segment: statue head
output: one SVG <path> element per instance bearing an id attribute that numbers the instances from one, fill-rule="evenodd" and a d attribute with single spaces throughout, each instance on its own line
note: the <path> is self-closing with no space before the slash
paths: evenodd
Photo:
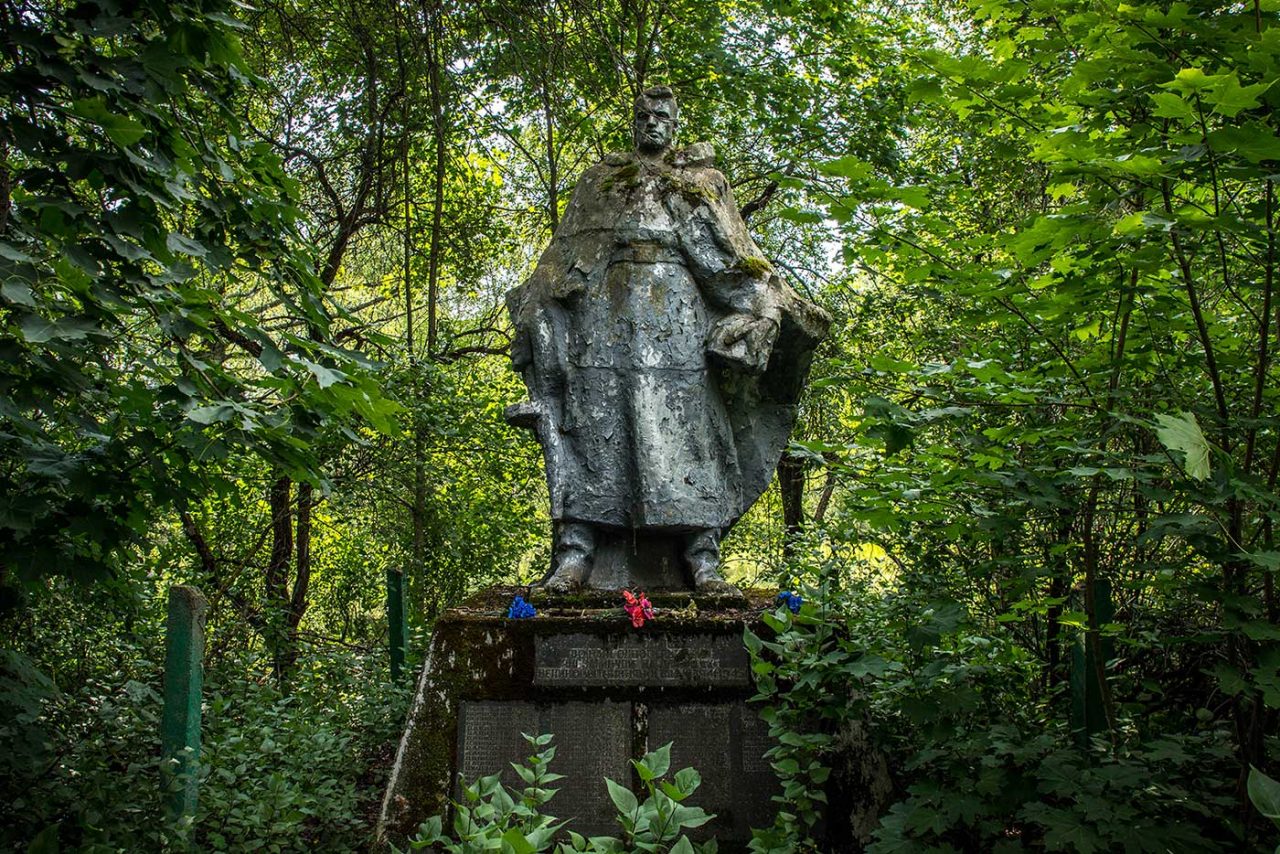
<path id="1" fill-rule="evenodd" d="M 660 154 L 673 144 L 678 122 L 679 108 L 672 90 L 665 86 L 655 86 L 645 90 L 635 99 L 634 122 L 633 128 L 635 147 L 639 152 L 649 154 Z"/>

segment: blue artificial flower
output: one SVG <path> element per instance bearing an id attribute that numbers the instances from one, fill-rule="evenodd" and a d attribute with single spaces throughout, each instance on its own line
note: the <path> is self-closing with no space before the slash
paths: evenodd
<path id="1" fill-rule="evenodd" d="M 783 591 L 778 594 L 777 599 L 786 605 L 793 614 L 798 614 L 803 603 L 802 597 L 789 591 Z"/>
<path id="2" fill-rule="evenodd" d="M 530 604 L 525 601 L 522 596 L 517 595 L 514 598 L 508 610 L 507 615 L 508 619 L 524 619 L 536 616 L 536 609 Z"/>

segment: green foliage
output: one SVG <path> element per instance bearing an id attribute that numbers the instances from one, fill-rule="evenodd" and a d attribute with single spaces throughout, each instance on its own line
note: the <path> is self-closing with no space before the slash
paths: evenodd
<path id="1" fill-rule="evenodd" d="M 683 803 L 701 784 L 701 776 L 692 768 L 681 769 L 668 780 L 664 779 L 670 770 L 670 753 L 672 745 L 668 743 L 637 760 L 632 760 L 632 764 L 646 792 L 643 802 L 630 789 L 610 780 L 605 780 L 611 800 L 618 811 L 617 820 L 623 831 L 621 839 L 588 837 L 569 831 L 573 851 L 608 852 L 632 851 L 689 854 L 696 851 L 712 853 L 717 849 L 714 840 L 697 845 L 693 844 L 682 831 L 700 827 L 715 817 L 698 808 Z"/>
<path id="2" fill-rule="evenodd" d="M 765 753 L 781 784 L 781 794 L 775 797 L 779 808 L 773 827 L 753 833 L 752 851 L 793 850 L 801 845 L 815 845 L 812 835 L 828 801 L 825 788 L 831 769 L 825 762 L 834 741 L 833 731 L 840 721 L 855 719 L 861 714 L 862 695 L 850 688 L 866 675 L 844 658 L 844 649 L 835 641 L 834 624 L 818 616 L 806 595 L 806 602 L 794 616 L 784 603 L 762 619 L 774 636 L 765 641 L 747 629 L 744 635 L 758 692 L 752 700 L 768 703 L 760 713 L 776 743 Z M 772 702 L 785 695 L 785 702 Z"/>
<path id="3" fill-rule="evenodd" d="M 1127 729 L 1140 713 L 1157 714 L 1166 730 L 1199 745 L 1206 725 L 1234 733 L 1235 765 L 1219 767 L 1223 785 L 1274 756 L 1276 635 L 1280 612 L 1274 580 L 1278 450 L 1275 198 L 1276 10 L 1220 4 L 975 2 L 918 8 L 923 23 L 905 35 L 851 15 L 838 34 L 888 41 L 899 59 L 890 71 L 905 87 L 901 157 L 891 169 L 856 155 L 814 160 L 810 188 L 831 194 L 816 214 L 841 228 L 848 276 L 827 289 L 843 326 L 816 372 L 818 398 L 804 447 L 835 483 L 825 536 L 832 549 L 863 543 L 894 563 L 885 571 L 927 598 L 960 603 L 983 639 L 1027 658 L 1027 677 L 1006 687 L 1058 731 L 1071 647 L 1115 643 L 1116 657 L 1086 656 L 1105 677 L 1099 703 L 1108 744 L 1150 763 Z M 1079 786 L 1103 800 L 1115 795 L 1085 768 Z M 1097 607 L 1106 584 L 1115 592 L 1114 620 Z M 786 6 L 780 12 L 798 22 L 812 13 Z"/>
<path id="4" fill-rule="evenodd" d="M 631 789 L 611 780 L 604 780 L 610 797 L 618 811 L 617 820 L 623 831 L 622 838 L 603 836 L 587 837 L 568 829 L 568 842 L 554 840 L 566 824 L 540 811 L 557 793 L 546 785 L 564 778 L 547 770 L 555 754 L 551 735 L 524 736 L 535 752 L 526 763 L 512 765 L 526 787 L 513 794 L 500 783 L 500 774 L 483 777 L 464 787 L 464 802 L 455 803 L 452 834 L 445 833 L 443 816 L 434 816 L 422 825 L 410 846 L 414 851 L 435 845 L 455 854 L 496 850 L 508 854 L 531 854 L 543 851 L 619 854 L 626 852 L 653 852 L 657 854 L 715 854 L 715 841 L 693 844 L 682 831 L 699 827 L 715 817 L 683 803 L 700 786 L 701 778 L 693 768 L 681 769 L 669 778 L 671 743 L 631 762 L 648 795 L 641 801 Z"/>
<path id="5" fill-rule="evenodd" d="M 1033 659 L 998 630 L 981 630 L 960 605 L 924 598 L 918 580 L 881 592 L 864 583 L 836 591 L 829 583 L 807 590 L 800 615 L 781 608 L 769 617 L 770 638 L 747 637 L 764 714 L 778 743 L 768 754 L 785 787 L 775 827 L 755 834 L 754 851 L 792 850 L 815 847 L 813 815 L 796 806 L 825 802 L 829 769 L 840 761 L 833 733 L 850 720 L 864 723 L 895 766 L 901 793 L 879 825 L 870 851 L 1022 850 L 1028 844 L 1052 851 L 1233 851 L 1233 832 L 1222 825 L 1232 803 L 1226 733 L 1211 727 L 1186 736 L 1165 732 L 1138 716 L 1121 720 L 1119 742 L 1077 750 L 1062 719 L 1045 718 L 1045 706 L 1024 700 L 1035 693 Z"/>
<path id="6" fill-rule="evenodd" d="M 283 697 L 268 679 L 244 680 L 245 671 L 265 674 L 265 662 L 256 658 L 226 660 L 207 675 L 199 813 L 193 832 L 200 850 L 349 851 L 368 843 L 368 812 L 380 794 L 381 776 L 366 781 L 366 765 L 396 738 L 408 701 L 407 689 L 387 683 L 381 657 L 303 650 L 293 681 L 293 694 Z M 38 673 L 27 677 L 38 685 L 32 703 L 13 724 L 0 729 L 6 758 L 0 769 L 0 787 L 12 809 L 0 840 L 6 846 L 18 845 L 48 827 L 64 847 L 86 851 L 159 850 L 166 845 L 159 781 L 161 708 L 159 656 L 146 660 L 147 649 L 117 644 L 118 670 L 95 674 L 73 693 L 52 693 Z M 129 671 L 141 672 L 147 681 L 126 678 Z"/>
<path id="7" fill-rule="evenodd" d="M 228 679 L 209 689 L 202 766 L 205 776 L 200 793 L 201 812 L 196 827 L 196 841 L 204 850 L 237 851 L 260 847 L 274 851 L 306 850 L 349 851 L 366 845 L 370 837 L 369 812 L 380 795 L 381 775 L 372 782 L 362 779 L 372 758 L 386 759 L 386 749 L 397 740 L 408 700 L 407 688 L 388 682 L 383 655 L 304 651 L 291 678 L 289 695 L 283 695 L 268 681 L 261 685 L 245 684 L 238 674 L 261 664 L 238 661 L 227 662 Z"/>
<path id="8" fill-rule="evenodd" d="M 184 3 L 42 5 L 35 9 L 4 3 L 7 55 L 0 69 L 0 187 L 0 322 L 3 326 L 3 504 L 0 508 L 0 551 L 14 576 L 31 578 L 51 572 L 96 579 L 118 567 L 123 550 L 146 537 L 151 513 L 194 496 L 214 478 L 203 463 L 241 450 L 300 474 L 313 474 L 317 457 L 311 444 L 327 433 L 365 423 L 390 431 L 394 407 L 370 380 L 368 359 L 329 342 L 330 322 L 310 260 L 301 250 L 291 183 L 270 144 L 252 140 L 238 113 L 253 84 L 240 50 L 228 2 L 195 0 Z M 285 306 L 286 326 L 268 333 L 258 315 L 267 301 Z"/>
<path id="9" fill-rule="evenodd" d="M 551 735 L 530 736 L 526 734 L 525 738 L 536 752 L 527 759 L 527 764 L 516 764 L 512 766 L 525 784 L 520 792 L 510 793 L 500 782 L 501 773 L 483 777 L 463 788 L 464 801 L 456 804 L 451 836 L 444 833 L 442 816 L 435 816 L 425 821 L 410 846 L 414 851 L 437 845 L 454 854 L 494 850 L 509 854 L 530 854 L 551 849 L 554 837 L 565 824 L 539 811 L 557 792 L 547 786 L 564 777 L 549 771 L 549 764 L 556 754 Z"/>
<path id="10" fill-rule="evenodd" d="M 162 808 L 159 789 L 161 700 L 157 685 L 132 680 L 118 681 L 108 678 L 88 680 L 75 695 L 60 694 L 42 702 L 37 724 L 27 736 L 35 735 L 47 748 L 38 766 L 8 765 L 0 775 L 13 818 L 4 829 L 3 841 L 10 845 L 32 838 L 37 831 L 47 830 L 53 838 L 80 850 L 93 851 L 162 847 Z"/>

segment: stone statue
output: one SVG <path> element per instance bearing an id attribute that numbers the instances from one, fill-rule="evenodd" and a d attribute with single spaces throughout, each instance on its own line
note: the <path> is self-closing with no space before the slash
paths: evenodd
<path id="1" fill-rule="evenodd" d="M 724 176 L 712 166 L 713 148 L 704 142 L 682 150 L 672 148 L 679 110 L 670 88 L 654 86 L 635 100 L 634 152 L 609 155 L 582 175 L 553 238 L 529 279 L 506 297 L 515 332 L 511 359 L 527 385 L 531 400 L 507 408 L 507 420 L 534 430 L 543 448 L 555 531 L 552 569 L 543 585 L 554 592 L 585 584 L 596 588 L 687 586 L 690 579 L 701 593 L 735 593 L 719 574 L 719 539 L 757 499 L 770 480 L 794 422 L 796 402 L 815 346 L 827 332 L 828 316 L 780 281 L 749 235 Z M 634 558 L 606 572 L 600 565 L 604 539 L 634 556 L 646 542 L 665 541 L 679 576 L 649 577 Z"/>

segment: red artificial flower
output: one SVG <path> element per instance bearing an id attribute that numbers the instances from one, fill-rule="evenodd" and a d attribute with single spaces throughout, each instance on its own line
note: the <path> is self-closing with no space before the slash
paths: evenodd
<path id="1" fill-rule="evenodd" d="M 642 627 L 646 619 L 650 620 L 654 619 L 654 608 L 642 590 L 638 595 L 633 594 L 628 590 L 623 590 L 623 596 L 625 601 L 624 610 L 630 617 L 633 627 L 638 628 Z"/>

